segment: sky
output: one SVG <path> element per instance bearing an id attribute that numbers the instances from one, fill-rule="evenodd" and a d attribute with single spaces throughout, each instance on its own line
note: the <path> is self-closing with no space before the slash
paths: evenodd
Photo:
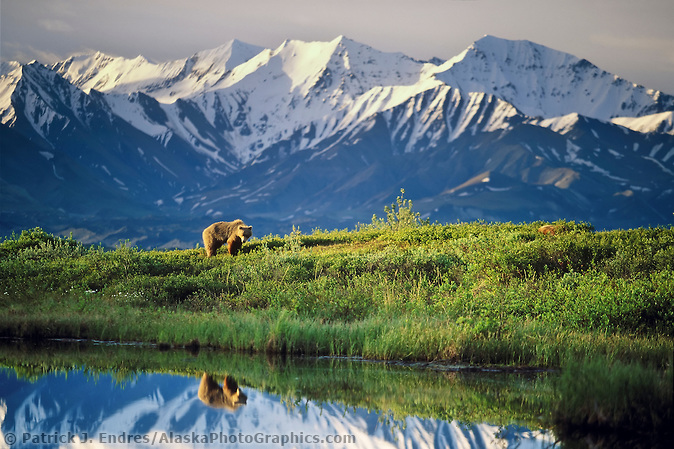
<path id="1" fill-rule="evenodd" d="M 0 60 L 27 62 L 34 60 L 47 64 L 65 59 L 73 54 L 95 51 L 132 58 L 140 55 L 157 62 L 185 58 L 199 51 L 217 47 L 233 39 L 273 49 L 287 39 L 310 41 L 329 41 L 341 35 L 386 52 L 400 52 L 417 59 L 450 58 L 460 53 L 475 41 L 488 34 L 507 39 L 525 39 L 584 58 L 603 69 L 636 83 L 674 95 L 674 0 L 227 0 L 0 0 Z"/>

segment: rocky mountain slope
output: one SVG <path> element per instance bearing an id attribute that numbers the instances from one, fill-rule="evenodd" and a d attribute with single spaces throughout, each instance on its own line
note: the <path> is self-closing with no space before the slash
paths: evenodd
<path id="1" fill-rule="evenodd" d="M 314 227 L 351 227 L 380 213 L 404 189 L 417 210 L 432 221 L 476 220 L 515 221 L 570 219 L 588 221 L 600 228 L 671 224 L 674 207 L 674 97 L 620 79 L 583 59 L 527 41 L 510 41 L 486 35 L 450 61 L 421 62 L 398 53 L 385 53 L 341 36 L 329 42 L 286 41 L 276 49 L 265 49 L 236 41 L 175 61 L 155 63 L 140 57 L 128 59 L 98 53 L 75 56 L 51 66 L 5 62 L 0 69 L 0 85 L 2 234 L 35 226 L 109 244 L 125 239 L 143 246 L 194 247 L 203 228 L 214 221 L 242 218 L 255 226 L 256 233 L 287 233 L 295 224 L 307 231 Z"/>

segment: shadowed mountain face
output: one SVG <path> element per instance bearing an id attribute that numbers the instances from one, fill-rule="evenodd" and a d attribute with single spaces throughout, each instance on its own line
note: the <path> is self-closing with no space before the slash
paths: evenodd
<path id="1" fill-rule="evenodd" d="M 402 187 L 421 215 L 439 223 L 460 220 L 519 221 L 568 219 L 590 221 L 597 229 L 671 224 L 674 210 L 674 97 L 624 81 L 577 57 L 525 41 L 510 41 L 486 36 L 449 61 L 420 62 L 399 54 L 384 53 L 341 36 L 330 42 L 287 41 L 277 49 L 264 49 L 235 41 L 183 60 L 155 64 L 142 58 L 130 60 L 97 54 L 74 57 L 49 67 L 39 64 L 3 63 L 0 72 L 1 203 L 0 235 L 39 225 L 50 232 L 72 232 L 77 239 L 113 245 L 121 239 L 146 247 L 194 247 L 202 230 L 214 221 L 243 218 L 263 234 L 289 232 L 294 223 L 306 231 L 312 228 L 352 227 L 358 222 L 367 222 L 395 199 Z"/>

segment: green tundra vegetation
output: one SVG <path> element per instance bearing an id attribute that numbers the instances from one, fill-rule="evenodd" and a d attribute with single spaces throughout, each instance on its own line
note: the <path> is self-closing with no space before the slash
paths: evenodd
<path id="1" fill-rule="evenodd" d="M 558 221 L 554 236 L 537 232 L 543 223 L 485 223 L 429 224 L 412 211 L 412 203 L 402 197 L 385 210 L 386 216 L 351 230 L 315 230 L 307 235 L 296 229 L 286 237 L 268 236 L 248 241 L 237 258 L 223 252 L 207 259 L 203 248 L 167 251 L 145 250 L 123 244 L 114 249 L 83 245 L 73 239 L 54 236 L 36 228 L 11 236 L 0 243 L 0 336 L 30 338 L 67 337 L 119 341 L 143 341 L 165 346 L 209 346 L 229 350 L 283 354 L 355 356 L 371 359 L 560 368 L 572 372 L 601 372 L 605 387 L 625 373 L 649 372 L 637 380 L 666 398 L 672 398 L 672 362 L 674 347 L 674 229 L 661 227 L 596 232 L 590 224 Z M 617 415 L 637 404 L 625 402 Z M 597 398 L 585 394 L 587 405 Z M 670 400 L 665 412 L 672 416 Z M 573 403 L 569 411 L 583 406 Z M 633 395 L 645 392 L 640 386 Z"/>

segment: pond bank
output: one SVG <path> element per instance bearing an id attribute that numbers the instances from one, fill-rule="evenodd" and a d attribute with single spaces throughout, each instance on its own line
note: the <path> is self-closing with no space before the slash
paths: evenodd
<path id="1" fill-rule="evenodd" d="M 362 357 L 367 359 L 429 362 L 444 360 L 454 364 L 524 366 L 547 368 L 562 368 L 568 361 L 600 358 L 609 362 L 618 361 L 626 363 L 636 362 L 664 369 L 672 363 L 673 340 L 664 336 L 639 336 L 590 331 L 582 332 L 535 322 L 502 323 L 494 332 L 473 325 L 430 316 L 420 315 L 396 318 L 377 316 L 351 322 L 326 322 L 316 319 L 299 317 L 292 313 L 269 310 L 245 312 L 232 311 L 226 314 L 170 310 L 152 310 L 121 307 L 94 300 L 87 302 L 94 312 L 73 310 L 71 305 L 78 302 L 50 300 L 47 295 L 41 301 L 22 310 L 15 308 L 0 318 L 0 336 L 30 339 L 66 338 L 154 343 L 161 348 L 182 347 L 209 347 L 227 350 L 293 355 Z"/>

